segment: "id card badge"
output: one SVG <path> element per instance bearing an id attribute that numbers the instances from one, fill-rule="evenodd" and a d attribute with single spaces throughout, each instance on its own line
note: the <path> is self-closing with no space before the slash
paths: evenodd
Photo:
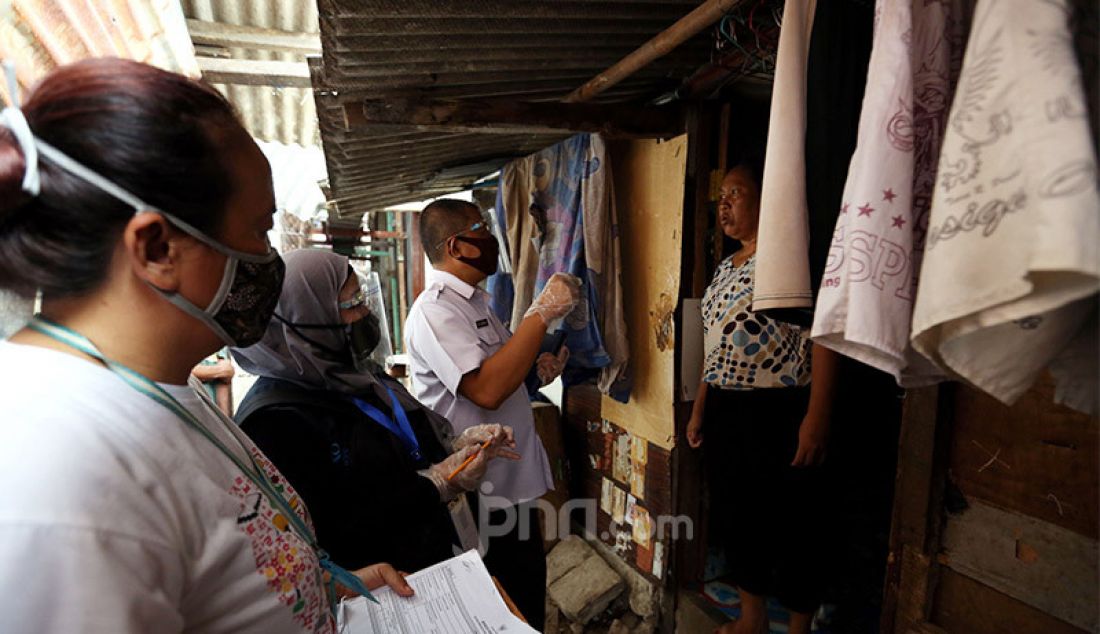
<path id="1" fill-rule="evenodd" d="M 479 539 L 475 521 L 472 511 L 465 495 L 460 495 L 448 504 L 448 508 L 463 551 L 479 548 Z"/>

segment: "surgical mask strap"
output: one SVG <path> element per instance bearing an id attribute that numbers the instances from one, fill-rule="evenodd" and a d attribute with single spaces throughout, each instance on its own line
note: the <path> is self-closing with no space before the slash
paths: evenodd
<path id="1" fill-rule="evenodd" d="M 304 325 L 300 326 L 286 319 L 277 313 L 273 313 L 274 318 L 289 328 L 299 337 L 308 343 L 330 354 L 338 356 L 344 353 L 343 351 L 337 350 L 316 341 L 303 333 L 300 328 L 323 329 L 329 329 L 333 330 L 340 329 L 346 329 L 347 325 L 342 324 L 338 325 Z"/>
<path id="2" fill-rule="evenodd" d="M 0 112 L 0 124 L 9 129 L 15 138 L 24 156 L 25 170 L 21 187 L 25 192 L 37 197 L 40 193 L 41 183 L 39 156 L 44 157 L 62 169 L 80 178 L 133 208 L 135 215 L 142 213 L 156 213 L 165 217 L 176 227 L 220 253 L 249 263 L 269 263 L 279 254 L 272 249 L 266 254 L 260 255 L 243 252 L 225 246 L 209 237 L 201 231 L 174 215 L 151 205 L 34 135 L 22 111 L 18 106 L 18 88 L 13 63 L 4 61 L 7 88 L 13 104 Z"/>
<path id="3" fill-rule="evenodd" d="M 176 227 L 220 253 L 229 257 L 234 257 L 246 262 L 259 263 L 269 263 L 277 254 L 272 250 L 267 254 L 259 255 L 242 252 L 225 246 L 209 237 L 198 229 L 174 215 L 145 202 L 94 171 L 88 168 L 42 140 L 35 138 L 42 155 L 63 169 L 82 179 L 135 209 L 135 215 L 143 213 L 156 213 L 165 217 Z"/>
<path id="4" fill-rule="evenodd" d="M 5 62 L 4 68 L 11 105 L 0 112 L 0 123 L 10 130 L 21 150 L 24 156 L 25 167 L 21 187 L 24 192 L 37 196 L 40 191 L 40 175 L 38 167 L 38 153 L 34 136 L 24 115 L 19 106 L 18 86 L 13 63 Z"/>

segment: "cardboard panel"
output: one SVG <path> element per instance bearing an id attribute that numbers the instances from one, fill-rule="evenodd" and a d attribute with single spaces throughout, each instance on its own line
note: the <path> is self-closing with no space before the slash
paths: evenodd
<path id="1" fill-rule="evenodd" d="M 632 434 L 636 434 L 665 449 L 672 449 L 675 440 L 674 404 L 678 399 L 674 392 L 675 370 L 675 316 L 680 283 L 684 189 L 687 160 L 687 135 L 666 141 L 644 140 L 615 142 L 610 146 L 622 252 L 624 302 L 634 386 L 630 401 L 626 405 L 604 396 L 601 415 Z"/>
<path id="2" fill-rule="evenodd" d="M 704 356 L 705 358 L 701 304 L 702 300 L 698 298 L 684 299 L 681 313 L 682 335 L 681 354 L 681 380 L 680 401 L 691 402 L 695 400 L 702 379 Z"/>

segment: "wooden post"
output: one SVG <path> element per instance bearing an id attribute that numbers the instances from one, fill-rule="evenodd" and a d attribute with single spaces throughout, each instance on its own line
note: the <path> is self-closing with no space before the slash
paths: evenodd
<path id="1" fill-rule="evenodd" d="M 398 306 L 402 329 L 408 313 L 409 300 L 407 278 L 407 267 L 406 256 L 408 252 L 406 240 L 397 240 L 393 244 L 396 264 L 396 275 L 398 286 Z M 406 214 L 402 212 L 394 212 L 395 231 L 403 234 Z M 396 354 L 403 345 L 403 341 L 394 342 L 393 350 Z"/>
<path id="2" fill-rule="evenodd" d="M 728 103 L 722 107 L 719 131 L 719 143 L 717 169 L 718 178 L 723 178 L 729 168 L 728 163 L 731 107 Z M 713 254 L 711 266 L 715 268 L 721 260 L 724 242 L 724 234 L 716 221 L 712 247 Z"/>
<path id="3" fill-rule="evenodd" d="M 927 623 L 939 566 L 936 557 L 944 520 L 943 502 L 946 480 L 954 385 L 944 385 L 908 390 L 903 408 L 899 456 L 881 628 L 884 634 L 907 634 Z"/>
<path id="4" fill-rule="evenodd" d="M 409 236 L 409 251 L 411 278 L 411 289 L 410 304 L 424 291 L 426 273 L 425 258 L 420 229 L 420 214 L 413 214 L 409 219 L 407 232 Z"/>
<path id="5" fill-rule="evenodd" d="M 680 308 L 684 299 L 701 297 L 707 283 L 704 261 L 712 156 L 717 112 L 703 103 L 694 103 L 685 108 L 685 126 L 688 135 L 687 162 L 685 176 L 680 287 Z M 681 375 L 683 343 L 676 345 L 674 393 L 678 401 L 675 409 L 677 442 L 672 454 L 672 484 L 674 499 L 674 514 L 690 516 L 696 528 L 695 540 L 674 543 L 672 555 L 679 587 L 690 587 L 702 581 L 706 559 L 707 523 L 703 513 L 703 472 L 699 452 L 690 448 L 682 441 L 692 409 L 692 402 L 679 402 L 683 380 Z M 683 320 L 676 319 L 676 342 L 682 342 Z M 674 596 L 678 587 L 669 587 Z"/>

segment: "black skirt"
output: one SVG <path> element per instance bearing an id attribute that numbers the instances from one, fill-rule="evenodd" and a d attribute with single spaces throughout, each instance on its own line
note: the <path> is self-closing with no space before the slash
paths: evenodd
<path id="1" fill-rule="evenodd" d="M 809 400 L 809 387 L 800 387 L 735 391 L 709 387 L 704 411 L 703 446 L 711 513 L 717 533 L 715 541 L 725 549 L 737 587 L 754 594 L 776 597 L 788 610 L 813 613 L 821 603 L 824 536 L 821 469 L 790 467 L 798 446 L 798 434 Z"/>

